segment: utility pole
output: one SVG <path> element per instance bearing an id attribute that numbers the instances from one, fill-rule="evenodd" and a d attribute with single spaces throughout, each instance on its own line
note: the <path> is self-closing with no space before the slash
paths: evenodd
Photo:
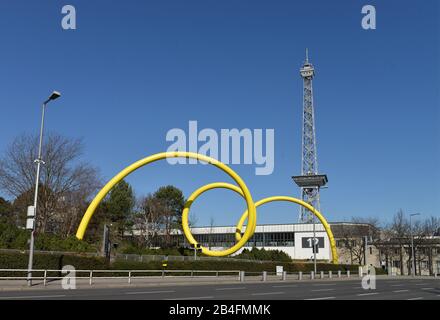
<path id="1" fill-rule="evenodd" d="M 415 269 L 416 265 L 415 260 L 414 241 L 412 226 L 412 217 L 420 215 L 420 213 L 413 213 L 415 214 L 410 214 L 410 226 L 411 244 L 411 252 L 412 268 L 411 273 L 414 278 L 415 276 Z M 402 267 L 403 269 L 403 264 Z"/>
<path id="2" fill-rule="evenodd" d="M 26 229 L 31 230 L 30 244 L 28 265 L 28 269 L 27 280 L 28 286 L 32 286 L 32 275 L 33 263 L 34 247 L 35 237 L 36 221 L 38 198 L 38 194 L 40 178 L 40 174 L 41 164 L 45 164 L 42 158 L 42 150 L 44 127 L 45 111 L 46 107 L 49 102 L 58 98 L 62 95 L 58 92 L 54 91 L 51 95 L 42 105 L 42 115 L 41 120 L 39 141 L 38 154 L 37 159 L 33 162 L 37 163 L 36 180 L 35 184 L 34 201 L 33 206 L 29 206 L 27 212 L 27 216 Z"/>

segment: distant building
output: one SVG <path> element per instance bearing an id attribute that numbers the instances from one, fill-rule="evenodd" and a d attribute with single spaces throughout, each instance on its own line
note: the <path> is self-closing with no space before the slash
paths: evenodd
<path id="1" fill-rule="evenodd" d="M 257 225 L 254 235 L 246 244 L 246 245 L 234 254 L 239 254 L 243 249 L 262 248 L 269 250 L 280 250 L 285 252 L 295 260 L 313 260 L 313 248 L 312 244 L 313 234 L 313 224 L 296 223 L 298 224 L 277 224 Z M 336 241 L 339 258 L 339 262 L 345 264 L 358 264 L 363 262 L 358 260 L 362 250 L 363 237 L 371 233 L 372 226 L 368 224 L 350 223 L 329 223 Z M 221 250 L 231 247 L 236 243 L 235 238 L 236 226 L 225 226 L 221 227 L 196 227 L 190 228 L 195 239 L 203 246 L 215 250 Z M 318 242 L 317 249 L 317 260 L 331 261 L 331 251 L 329 239 L 322 224 L 317 223 L 315 226 L 315 234 Z M 174 246 L 183 247 L 188 246 L 186 239 L 180 230 L 173 230 L 171 237 L 171 242 Z M 153 244 L 154 247 L 162 247 L 165 241 L 165 235 L 160 235 L 155 237 Z M 376 266 L 380 266 L 380 262 L 370 257 L 369 261 Z M 131 235 L 135 237 L 140 235 L 139 231 L 133 230 Z M 247 229 L 243 226 L 243 232 Z"/>
<path id="2" fill-rule="evenodd" d="M 384 239 L 382 233 L 371 225 L 367 223 L 335 222 L 329 223 L 336 242 L 339 263 L 348 264 L 371 265 L 397 275 L 403 274 L 407 275 L 411 273 L 411 253 L 410 238 L 402 239 Z M 313 224 L 295 223 L 297 224 L 277 224 L 257 225 L 254 235 L 243 248 L 237 251 L 235 255 L 240 253 L 243 249 L 262 248 L 269 250 L 279 250 L 285 252 L 294 260 L 313 261 L 312 241 L 313 237 Z M 417 274 L 427 275 L 436 273 L 440 275 L 440 236 L 434 236 L 427 238 L 415 238 L 414 242 L 416 257 L 416 268 Z M 235 244 L 235 226 L 225 226 L 221 227 L 196 227 L 190 228 L 194 237 L 202 246 L 215 250 L 222 250 L 231 247 Z M 322 224 L 316 223 L 315 228 L 315 234 L 318 241 L 317 260 L 324 261 L 331 261 L 331 251 L 329 239 Z M 155 235 L 152 247 L 163 247 L 166 240 L 173 246 L 182 247 L 189 247 L 185 237 L 180 230 L 174 230 L 168 238 L 164 235 Z M 138 237 L 141 233 L 134 229 L 129 236 Z"/>

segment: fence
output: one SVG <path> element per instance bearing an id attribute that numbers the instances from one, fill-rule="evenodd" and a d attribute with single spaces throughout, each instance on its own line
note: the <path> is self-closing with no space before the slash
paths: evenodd
<path id="1" fill-rule="evenodd" d="M 265 271 L 261 272 L 248 272 L 236 270 L 139 270 L 76 270 L 73 276 L 69 270 L 50 270 L 36 269 L 32 271 L 32 280 L 42 280 L 45 287 L 50 280 L 59 280 L 66 277 L 78 279 L 87 279 L 90 286 L 93 285 L 95 280 L 100 279 L 125 279 L 126 283 L 131 284 L 136 280 L 141 279 L 154 279 L 158 280 L 167 278 L 190 279 L 210 279 L 221 280 L 223 279 L 243 282 L 247 280 L 254 281 L 275 281 L 279 280 L 283 281 L 292 280 L 306 280 L 340 278 L 348 278 L 358 276 L 362 276 L 362 274 L 351 274 L 350 271 L 343 272 L 339 271 L 335 273 L 329 272 L 321 272 L 315 275 L 314 272 L 269 272 Z M 27 275 L 28 270 L 24 269 L 0 269 L 0 280 L 25 280 L 29 279 Z"/>

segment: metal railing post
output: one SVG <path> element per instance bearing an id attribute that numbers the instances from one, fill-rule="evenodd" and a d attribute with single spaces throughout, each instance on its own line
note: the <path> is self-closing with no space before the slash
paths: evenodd
<path id="1" fill-rule="evenodd" d="M 47 270 L 44 270 L 44 286 L 48 285 L 47 284 Z"/>
<path id="2" fill-rule="evenodd" d="M 131 271 L 129 271 L 128 274 L 128 283 L 131 284 Z"/>
<path id="3" fill-rule="evenodd" d="M 92 285 L 93 274 L 93 270 L 90 270 L 89 277 L 89 285 Z"/>
<path id="4" fill-rule="evenodd" d="M 244 282 L 245 278 L 245 271 L 240 271 L 240 282 Z"/>

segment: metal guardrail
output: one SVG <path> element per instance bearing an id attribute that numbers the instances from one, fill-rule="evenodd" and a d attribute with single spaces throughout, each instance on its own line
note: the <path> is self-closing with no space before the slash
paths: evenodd
<path id="1" fill-rule="evenodd" d="M 218 278 L 221 276 L 232 276 L 239 277 L 241 271 L 237 270 L 154 270 L 75 270 L 75 276 L 68 275 L 71 277 L 69 278 L 82 279 L 89 279 L 89 284 L 92 285 L 94 279 L 126 279 L 130 285 L 134 279 L 168 278 L 176 277 L 183 278 Z M 64 278 L 71 270 L 35 269 L 33 268 L 31 280 L 43 280 L 44 285 L 47 285 L 47 280 L 59 280 Z M 23 276 L 11 275 L 13 276 L 0 276 L 0 280 L 28 280 L 28 269 L 0 269 L 0 274 L 5 273 L 23 273 Z M 106 274 L 114 274 L 111 276 L 106 276 Z M 59 275 L 50 275 L 55 273 Z M 42 274 L 39 276 L 35 275 L 37 274 Z M 82 276 L 78 274 L 85 274 Z"/>
<path id="2" fill-rule="evenodd" d="M 264 281 L 271 280 L 279 280 L 283 281 L 290 280 L 309 280 L 331 278 L 348 278 L 356 276 L 349 271 L 343 272 L 338 270 L 334 275 L 332 271 L 326 272 L 320 272 L 315 275 L 313 271 L 309 272 L 269 272 L 265 271 L 259 272 L 248 272 L 236 270 L 141 270 L 75 270 L 75 275 L 68 274 L 70 278 L 81 279 L 89 279 L 89 285 L 93 285 L 95 279 L 126 279 L 129 285 L 136 279 L 173 278 L 213 278 L 218 279 L 222 276 L 230 276 L 235 277 L 239 282 L 243 282 L 247 279 L 245 278 Z M 50 280 L 59 280 L 65 278 L 69 270 L 39 269 L 34 269 L 32 272 L 32 280 L 42 280 L 45 287 Z M 28 269 L 0 269 L 0 275 L 3 273 L 9 273 L 14 274 L 11 276 L 0 276 L 0 280 L 28 280 Z M 357 276 L 362 276 L 362 274 L 357 274 Z M 24 275 L 15 275 L 18 273 Z"/>

